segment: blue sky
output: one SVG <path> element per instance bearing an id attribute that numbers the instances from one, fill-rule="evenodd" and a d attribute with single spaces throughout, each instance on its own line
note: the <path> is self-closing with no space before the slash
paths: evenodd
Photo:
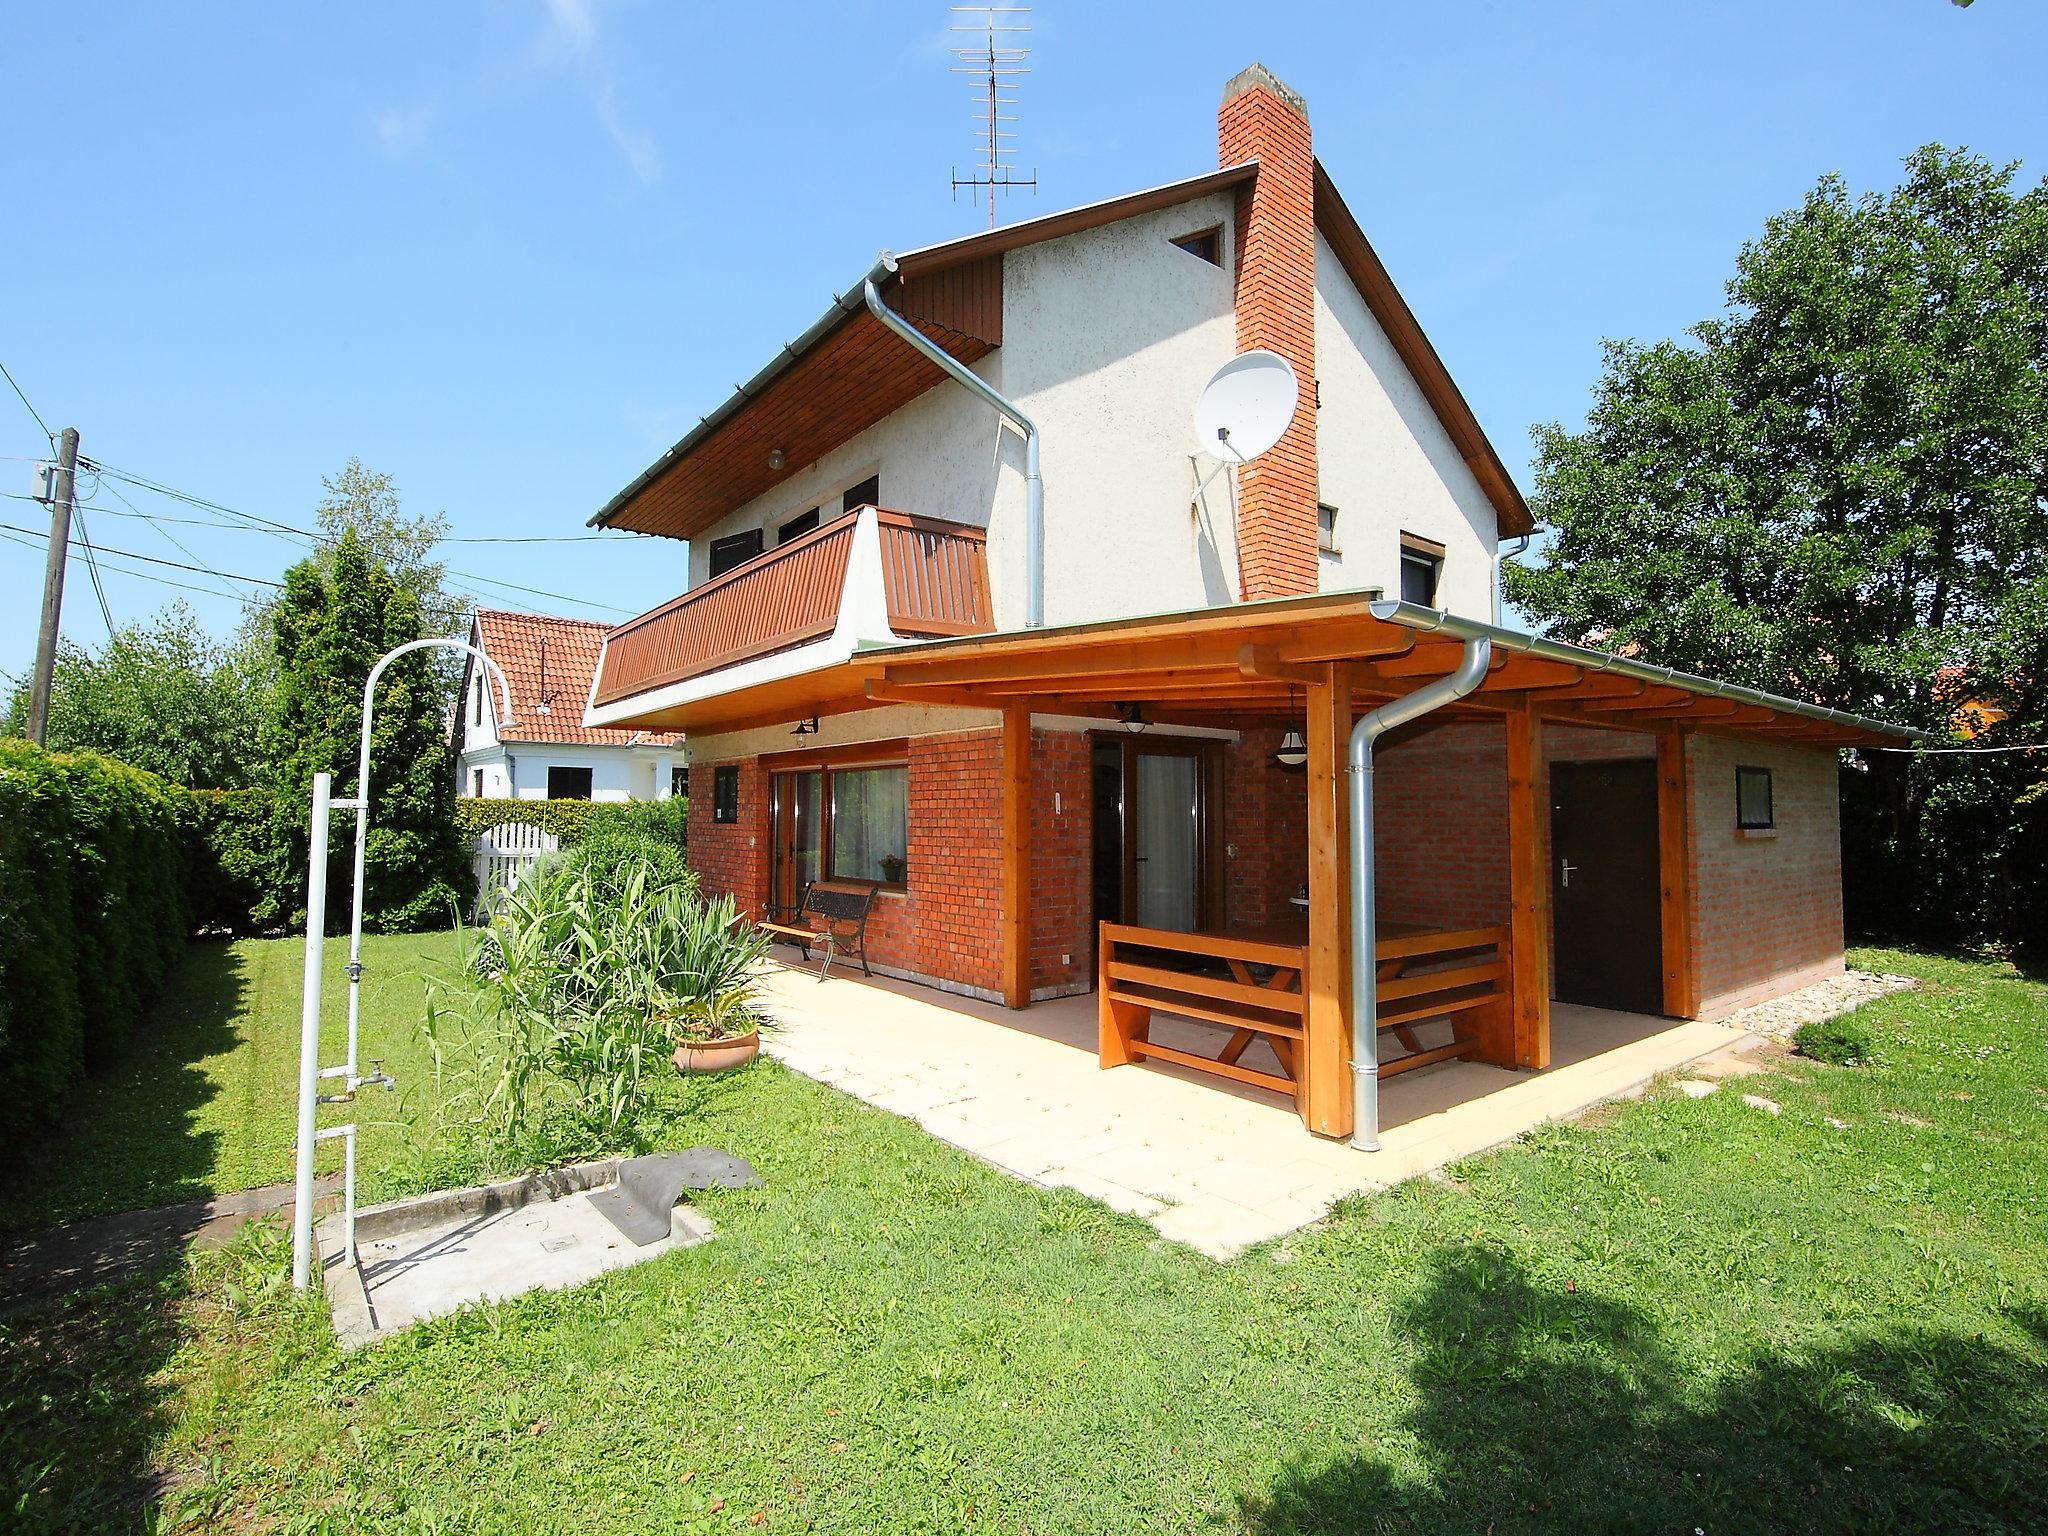
<path id="1" fill-rule="evenodd" d="M 947 67 L 944 2 L 747 5 L 539 0 L 309 6 L 154 5 L 11 7 L 0 21 L 9 81 L 0 96 L 0 165 L 13 195 L 0 275 L 0 356 L 52 427 L 79 426 L 88 456 L 227 506 L 308 526 L 321 479 L 353 455 L 396 476 L 409 509 L 442 511 L 465 537 L 579 535 L 585 518 L 798 331 L 884 247 L 903 249 L 979 228 L 982 209 L 948 193 L 949 169 L 973 159 L 971 102 Z M 1903 154 L 1933 139 L 2048 173 L 2048 7 L 2035 0 L 1812 0 L 1686 5 L 1650 0 L 1245 5 L 1042 0 L 1018 154 L 1041 187 L 1004 205 L 1019 218 L 1210 169 L 1220 86 L 1257 58 L 1308 97 L 1316 146 L 1525 491 L 1530 425 L 1582 417 L 1604 337 L 1663 338 L 1716 310 L 1738 245 L 1831 169 L 1862 190 L 1891 185 Z M 576 605 L 475 586 L 492 601 L 602 618 L 644 610 L 682 587 L 682 546 L 626 542 L 453 546 L 455 568 L 580 599 Z M 133 510 L 206 522 L 219 515 L 104 481 L 86 505 L 91 536 L 108 547 L 274 579 L 295 547 L 260 533 L 143 521 Z M 0 670 L 22 674 L 32 657 L 41 550 L 0 541 Z M 181 594 L 224 633 L 237 604 L 105 570 L 108 606 L 127 623 Z M 0 410 L 0 493 L 25 493 L 42 433 L 9 391 Z M 88 645 L 105 636 L 97 600 L 74 560 L 64 631 Z M 9 498 L 0 524 L 47 525 L 43 508 Z"/>

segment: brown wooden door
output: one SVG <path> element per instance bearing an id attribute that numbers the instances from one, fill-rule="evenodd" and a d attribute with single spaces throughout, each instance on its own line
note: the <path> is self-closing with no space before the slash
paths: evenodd
<path id="1" fill-rule="evenodd" d="M 771 899 L 778 920 L 791 923 L 808 887 L 821 877 L 822 817 L 822 773 L 814 771 L 780 773 L 773 776 L 772 821 Z"/>
<path id="2" fill-rule="evenodd" d="M 1551 764 L 1551 863 L 1555 995 L 1560 1001 L 1651 1014 L 1663 1011 L 1657 781 L 1653 760 Z"/>

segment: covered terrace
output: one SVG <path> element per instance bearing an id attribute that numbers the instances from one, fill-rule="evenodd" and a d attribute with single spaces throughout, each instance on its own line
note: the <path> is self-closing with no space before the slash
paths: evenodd
<path id="1" fill-rule="evenodd" d="M 1327 594 L 1072 626 L 869 645 L 823 667 L 721 692 L 710 677 L 691 696 L 616 702 L 638 725 L 714 733 L 903 703 L 996 711 L 1002 721 L 1000 998 L 1013 1009 L 1030 1002 L 1034 939 L 1032 717 L 1077 717 L 1117 727 L 1217 727 L 1236 733 L 1304 731 L 1304 886 L 1296 911 L 1256 923 L 1198 920 L 1182 931 L 1107 922 L 1097 930 L 1098 1053 L 1105 1068 L 1145 1060 L 1287 1095 L 1308 1129 L 1324 1137 L 1353 1136 L 1357 1103 L 1375 1107 L 1381 1033 L 1403 1048 L 1390 1070 L 1458 1058 L 1505 1068 L 1542 1069 L 1552 1064 L 1550 869 L 1542 728 L 1634 733 L 1655 765 L 1656 925 L 1663 939 L 1654 1013 L 1685 1020 L 1699 1014 L 1685 741 L 1695 732 L 1834 748 L 1896 741 L 1905 733 L 1879 722 L 1483 625 L 1367 592 Z M 1437 707 L 1386 735 L 1385 747 L 1449 725 L 1487 723 L 1501 738 L 1505 804 L 1505 910 L 1464 920 L 1375 923 L 1368 1026 L 1354 1032 L 1354 895 L 1374 896 L 1373 858 L 1389 835 L 1368 841 L 1356 872 L 1345 756 L 1355 722 L 1426 690 Z M 1189 1045 L 1180 1028 L 1195 1020 L 1223 1039 L 1220 1050 Z M 1426 803 L 1404 825 L 1429 834 Z M 1155 1033 L 1154 1014 L 1176 1021 Z"/>

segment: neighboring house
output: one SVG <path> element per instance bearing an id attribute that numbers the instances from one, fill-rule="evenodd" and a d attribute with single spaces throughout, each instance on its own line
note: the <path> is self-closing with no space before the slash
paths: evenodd
<path id="1" fill-rule="evenodd" d="M 585 724 L 690 732 L 690 859 L 707 884 L 758 912 L 791 912 L 816 879 L 873 887 L 870 947 L 879 969 L 1009 1004 L 1098 989 L 1104 1066 L 1149 1056 L 1293 1095 L 1310 1130 L 1370 1140 L 1378 1076 L 1457 1057 L 1538 1069 L 1553 1059 L 1551 999 L 1637 1013 L 1709 1018 L 1843 968 L 1836 754 L 1905 734 L 1881 723 L 1491 628 L 1499 544 L 1531 530 L 1524 501 L 1313 150 L 1305 103 L 1257 65 L 1228 84 L 1219 119 L 1220 170 L 884 260 L 591 521 L 690 542 L 690 590 L 608 634 Z M 1275 450 L 1196 489 L 1215 461 L 1195 453 L 1193 406 L 1214 370 L 1252 347 L 1289 359 L 1301 402 Z M 1149 1037 L 1153 1010 L 1229 1027 L 1220 1055 Z M 1375 821 L 1351 817 L 1345 752 L 1367 713 Z M 1041 469 L 1043 544 L 1032 542 L 1033 457 Z"/>
<path id="2" fill-rule="evenodd" d="M 663 799 L 685 790 L 680 734 L 668 731 L 589 726 L 583 718 L 607 628 L 600 623 L 478 608 L 473 617 L 469 640 L 502 668 L 512 696 L 512 723 L 501 721 L 498 693 L 487 672 L 471 659 L 466 664 L 453 738 L 458 766 L 458 794 L 464 797 L 617 801 Z"/>

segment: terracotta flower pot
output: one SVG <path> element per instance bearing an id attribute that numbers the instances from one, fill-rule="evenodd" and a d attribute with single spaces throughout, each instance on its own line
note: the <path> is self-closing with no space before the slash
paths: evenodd
<path id="1" fill-rule="evenodd" d="M 673 1060 L 678 1070 L 685 1074 L 717 1072 L 741 1065 L 755 1058 L 761 1049 L 758 1030 L 743 1035 L 703 1041 L 685 1041 L 674 1050 Z"/>

